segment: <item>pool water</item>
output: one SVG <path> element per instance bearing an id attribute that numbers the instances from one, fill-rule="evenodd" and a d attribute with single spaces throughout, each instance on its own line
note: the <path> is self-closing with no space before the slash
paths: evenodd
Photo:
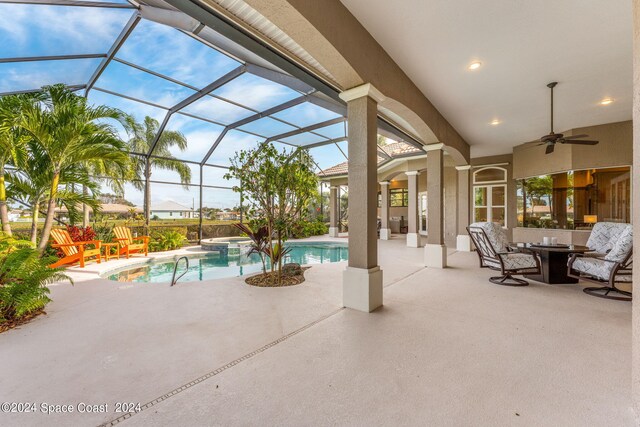
<path id="1" fill-rule="evenodd" d="M 190 265 L 188 272 L 179 281 L 197 281 L 240 276 L 256 273 L 262 271 L 262 264 L 257 254 L 245 255 L 247 254 L 224 256 L 216 252 L 189 256 Z M 291 252 L 286 256 L 285 262 L 297 263 L 301 265 L 316 264 L 345 261 L 348 259 L 348 249 L 346 244 L 327 242 L 319 242 L 317 243 L 290 243 L 285 245 L 291 248 Z M 175 258 L 154 259 L 145 264 L 110 272 L 104 276 L 110 280 L 126 282 L 170 283 L 175 263 Z M 178 275 L 184 271 L 184 260 L 178 268 Z M 267 269 L 270 267 L 267 259 Z"/>

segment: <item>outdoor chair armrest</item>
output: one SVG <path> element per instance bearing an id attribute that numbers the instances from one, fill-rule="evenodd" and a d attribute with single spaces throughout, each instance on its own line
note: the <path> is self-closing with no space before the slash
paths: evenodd
<path id="1" fill-rule="evenodd" d="M 133 237 L 133 240 L 141 240 L 145 242 L 148 242 L 150 240 L 150 236 L 141 236 L 137 237 Z"/>
<path id="2" fill-rule="evenodd" d="M 93 241 L 86 241 L 69 243 L 59 244 L 51 244 L 51 247 L 55 248 L 62 247 L 83 246 L 90 244 L 93 244 L 100 248 L 101 242 L 102 241 L 95 240 Z"/>

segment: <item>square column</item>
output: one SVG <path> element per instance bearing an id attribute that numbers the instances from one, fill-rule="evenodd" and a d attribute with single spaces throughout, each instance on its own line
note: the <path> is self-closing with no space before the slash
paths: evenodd
<path id="1" fill-rule="evenodd" d="M 420 236 L 418 232 L 418 179 L 419 171 L 409 171 L 404 173 L 406 174 L 408 179 L 408 232 L 406 242 L 407 247 L 421 247 Z"/>
<path id="2" fill-rule="evenodd" d="M 633 0 L 632 20 L 633 24 L 633 111 L 633 165 L 632 176 L 635 181 L 640 175 L 640 0 Z M 638 295 L 640 288 L 640 274 L 636 273 L 633 277 L 633 290 L 635 294 L 632 303 L 632 404 L 635 411 L 636 418 L 640 420 L 640 299 Z M 632 185 L 632 210 L 634 218 L 633 223 L 633 241 L 635 249 L 633 256 L 635 266 L 640 264 L 640 251 L 636 248 L 640 248 L 640 222 L 637 218 L 640 211 L 640 185 Z"/>
<path id="3" fill-rule="evenodd" d="M 471 251 L 472 247 L 471 240 L 466 228 L 470 222 L 470 165 L 466 165 L 462 166 L 456 166 L 457 174 L 457 188 L 458 192 L 457 197 L 457 203 L 458 207 L 457 211 L 458 215 L 457 222 L 457 242 L 456 249 L 459 251 Z"/>
<path id="4" fill-rule="evenodd" d="M 330 195 L 329 206 L 330 216 L 329 237 L 339 237 L 339 228 L 338 219 L 339 215 L 338 194 L 338 186 L 330 186 Z"/>
<path id="5" fill-rule="evenodd" d="M 389 224 L 389 181 L 380 181 L 381 195 L 381 206 L 380 211 L 381 215 L 381 220 L 380 239 L 385 240 L 391 240 L 391 232 Z"/>
<path id="6" fill-rule="evenodd" d="M 340 97 L 347 102 L 348 134 L 348 145 L 349 157 L 348 161 L 349 211 L 349 255 L 348 266 L 343 274 L 343 306 L 366 312 L 371 312 L 383 304 L 382 272 L 378 265 L 377 254 L 377 103 L 384 99 L 381 93 L 369 83 L 340 93 Z"/>
<path id="7" fill-rule="evenodd" d="M 447 254 L 444 242 L 444 172 L 444 152 L 443 150 L 444 144 L 439 143 L 437 144 L 431 144 L 424 147 L 427 152 L 427 172 L 428 222 L 428 233 L 427 244 L 425 247 L 425 265 L 429 267 L 442 268 L 446 267 Z"/>

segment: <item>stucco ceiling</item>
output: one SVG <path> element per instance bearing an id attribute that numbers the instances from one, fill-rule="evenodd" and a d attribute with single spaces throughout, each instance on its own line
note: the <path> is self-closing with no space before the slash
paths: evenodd
<path id="1" fill-rule="evenodd" d="M 538 138 L 549 131 L 549 90 L 545 85 L 552 80 L 560 82 L 555 91 L 555 132 L 578 127 L 630 120 L 632 112 L 632 41 L 631 0 L 549 0 L 522 1 L 506 0 L 400 0 L 340 0 L 344 4 L 469 143 L 474 157 L 512 152 L 511 147 Z M 479 70 L 469 71 L 467 66 L 476 59 L 483 63 Z M 605 97 L 615 98 L 615 103 L 605 107 L 598 104 Z M 497 127 L 488 123 L 495 119 L 502 121 Z"/>

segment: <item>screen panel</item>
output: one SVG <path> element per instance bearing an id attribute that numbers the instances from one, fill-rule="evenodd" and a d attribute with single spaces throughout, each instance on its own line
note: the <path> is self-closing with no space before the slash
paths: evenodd
<path id="1" fill-rule="evenodd" d="M 174 79 L 199 88 L 203 88 L 225 74 L 238 67 L 240 63 L 200 42 L 180 31 L 174 28 L 143 19 L 136 27 L 118 52 L 117 57 Z"/>
<path id="2" fill-rule="evenodd" d="M 124 9 L 17 4 L 0 4 L 0 50 L 0 58 L 17 57 L 49 56 L 106 53 L 114 42 L 132 15 L 132 11 Z"/>
<path id="3" fill-rule="evenodd" d="M 101 59 L 74 59 L 72 60 L 38 61 L 28 62 L 6 63 L 0 63 L 0 93 L 7 92 L 30 90 L 36 90 L 41 88 L 46 85 L 50 85 L 61 83 L 68 85 L 85 85 L 97 67 L 100 63 Z"/>

